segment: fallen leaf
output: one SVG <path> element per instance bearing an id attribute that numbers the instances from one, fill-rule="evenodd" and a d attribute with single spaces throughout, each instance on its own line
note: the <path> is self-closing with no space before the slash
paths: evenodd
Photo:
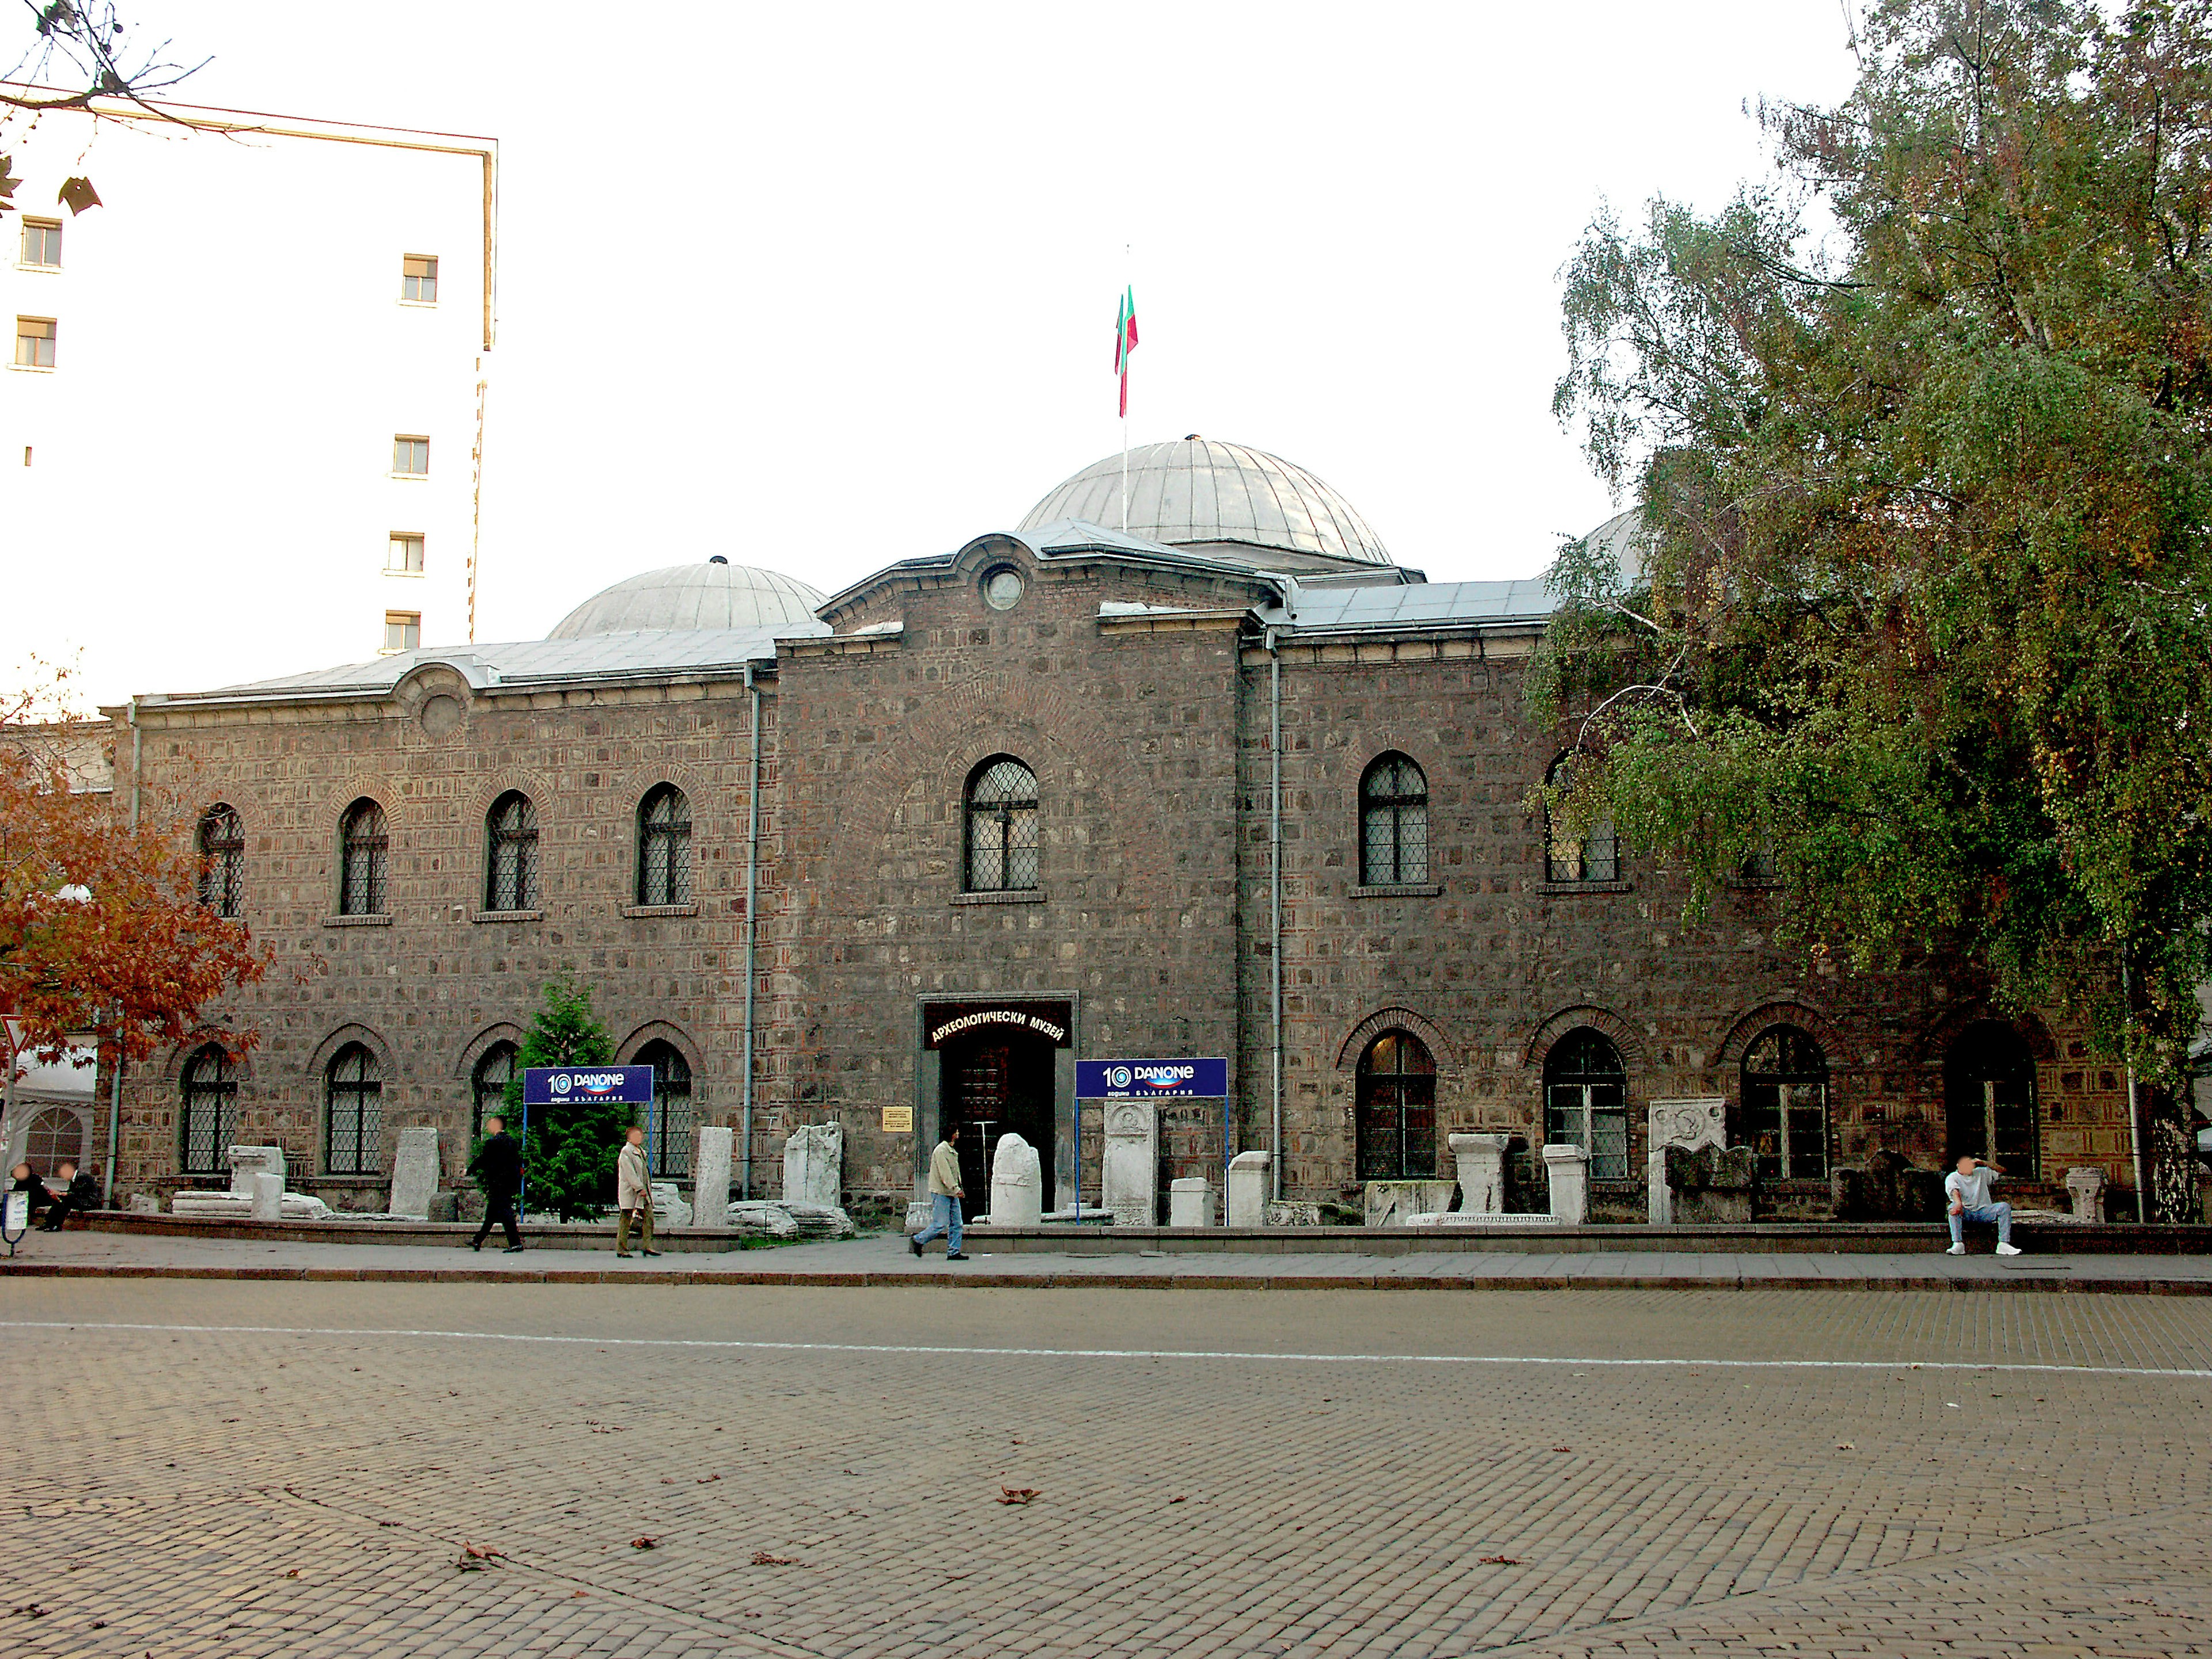
<path id="1" fill-rule="evenodd" d="M 1855 1443 L 1839 1443 L 1835 1449 L 1839 1451 L 1856 1450 Z"/>
<path id="2" fill-rule="evenodd" d="M 505 1559 L 504 1553 L 489 1547 L 481 1548 L 465 1543 L 464 1547 L 465 1554 L 469 1557 L 479 1559 Z"/>
<path id="3" fill-rule="evenodd" d="M 1551 1449 L 1555 1453 L 1571 1453 L 1571 1448 L 1565 1446 L 1555 1446 Z"/>
<path id="4" fill-rule="evenodd" d="M 694 1483 L 698 1484 L 706 1484 L 719 1481 L 721 1477 L 717 1473 L 704 1477 L 701 1477 Z"/>
<path id="5" fill-rule="evenodd" d="M 677 1484 L 675 1478 L 670 1477 L 665 1477 L 660 1480 L 660 1484 Z"/>
<path id="6" fill-rule="evenodd" d="M 1002 1504 L 1021 1505 L 1027 1504 L 1042 1494 L 1037 1489 L 1002 1487 L 1000 1495 L 997 1501 Z"/>
<path id="7" fill-rule="evenodd" d="M 632 1547 L 645 1551 L 657 1547 L 658 1535 L 641 1535 L 630 1540 Z"/>
<path id="8" fill-rule="evenodd" d="M 294 1568 L 286 1572 L 283 1577 L 291 1579 L 297 1579 L 301 1575 L 301 1570 Z"/>
<path id="9" fill-rule="evenodd" d="M 1170 1504 L 1182 1504 L 1188 1501 L 1187 1496 L 1180 1495 L 1170 1498 L 1169 1501 Z"/>
<path id="10" fill-rule="evenodd" d="M 572 1592 L 571 1600 L 584 1597 L 591 1594 L 586 1590 L 580 1589 Z"/>
<path id="11" fill-rule="evenodd" d="M 793 1559 L 777 1556 L 764 1551 L 757 1551 L 751 1559 L 751 1564 L 757 1565 L 790 1565 L 804 1564 Z"/>
<path id="12" fill-rule="evenodd" d="M 14 1614 L 25 1616 L 34 1619 L 46 1616 L 49 1611 L 41 1605 L 34 1601 L 27 1605 L 15 1607 L 12 1610 Z"/>
<path id="13" fill-rule="evenodd" d="M 1520 1559 L 1499 1555 L 1493 1555 L 1479 1558 L 1480 1565 L 1517 1565 L 1524 1564 Z"/>

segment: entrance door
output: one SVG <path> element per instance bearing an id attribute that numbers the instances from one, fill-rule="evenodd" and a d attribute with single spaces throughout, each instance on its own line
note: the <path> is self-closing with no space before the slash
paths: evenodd
<path id="1" fill-rule="evenodd" d="M 1015 1133 L 1037 1150 L 1042 1179 L 1041 1201 L 1045 1211 L 1054 1209 L 1054 1051 L 1043 1040 L 987 1032 L 964 1042 L 948 1044 L 942 1053 L 941 1120 L 955 1127 L 967 1210 L 981 1212 L 988 1206 L 991 1162 L 1003 1134 Z"/>
<path id="2" fill-rule="evenodd" d="M 2033 1055 L 2017 1031 L 1999 1022 L 1984 1021 L 1968 1027 L 1954 1042 L 1946 1060 L 1947 1164 L 1965 1155 L 1993 1161 L 2017 1178 L 2036 1179 L 2039 1173 L 2039 1140 L 2035 1101 L 2035 1069 Z"/>

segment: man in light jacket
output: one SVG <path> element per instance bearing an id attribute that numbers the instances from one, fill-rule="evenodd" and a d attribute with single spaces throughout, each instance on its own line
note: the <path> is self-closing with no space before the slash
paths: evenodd
<path id="1" fill-rule="evenodd" d="M 644 1152 L 645 1131 L 635 1124 L 627 1130 L 626 1141 L 617 1156 L 617 1205 L 621 1213 L 618 1220 L 616 1253 L 619 1258 L 629 1256 L 629 1237 L 634 1218 L 640 1228 L 641 1254 L 650 1258 L 660 1253 L 653 1249 L 653 1200 Z"/>
<path id="2" fill-rule="evenodd" d="M 958 1156 L 956 1143 L 957 1126 L 945 1124 L 931 1157 L 927 1188 L 933 1208 L 931 1225 L 908 1240 L 915 1256 L 922 1256 L 924 1244 L 941 1236 L 947 1237 L 947 1261 L 966 1260 L 962 1249 L 962 1186 Z"/>

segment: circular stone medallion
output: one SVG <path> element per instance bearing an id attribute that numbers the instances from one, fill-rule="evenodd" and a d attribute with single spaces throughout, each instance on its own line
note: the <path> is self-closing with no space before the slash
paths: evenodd
<path id="1" fill-rule="evenodd" d="M 430 697 L 423 703 L 419 717 L 423 731 L 434 739 L 448 735 L 462 724 L 463 712 L 461 702 L 453 696 L 440 694 Z"/>
<path id="2" fill-rule="evenodd" d="M 1025 588 L 1020 573 L 1011 567 L 1001 567 L 988 573 L 983 580 L 982 591 L 986 603 L 993 609 L 1003 611 L 1012 608 L 1020 599 Z"/>

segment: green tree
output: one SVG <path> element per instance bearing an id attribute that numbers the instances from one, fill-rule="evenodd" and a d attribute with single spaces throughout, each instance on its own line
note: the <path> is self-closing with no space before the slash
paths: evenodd
<path id="1" fill-rule="evenodd" d="M 632 1111 L 626 1104 L 580 1098 L 532 1109 L 523 1144 L 527 1195 L 533 1210 L 556 1212 L 562 1220 L 599 1218 L 613 1199 L 616 1158 Z M 544 1003 L 520 1048 L 520 1063 L 506 1088 L 505 1103 L 509 1125 L 523 1124 L 522 1071 L 532 1067 L 585 1067 L 607 1065 L 614 1060 L 615 1041 L 593 1012 L 590 991 L 564 976 L 544 986 Z"/>
<path id="2" fill-rule="evenodd" d="M 2212 0 L 2148 0 L 2113 14 L 2066 0 L 1884 0 L 1864 21 L 1856 89 L 1838 107 L 1761 106 L 1780 176 L 1709 216 L 1660 199 L 1632 228 L 1601 215 L 1566 267 L 1563 309 L 1571 361 L 1554 410 L 1583 423 L 1592 463 L 1642 514 L 1637 557 L 1571 544 L 1554 569 L 1565 603 L 1529 681 L 1536 711 L 1566 721 L 1590 757 L 1556 806 L 1571 822 L 1609 814 L 1625 839 L 1687 872 L 1696 908 L 1745 860 L 1771 860 L 1795 935 L 1857 966 L 1954 950 L 1982 966 L 2003 1005 L 2055 1004 L 2089 1014 L 2106 1051 L 2124 1050 L 2148 1082 L 2150 1214 L 2179 1219 L 2192 1196 L 2186 1072 L 2212 918 Z"/>

